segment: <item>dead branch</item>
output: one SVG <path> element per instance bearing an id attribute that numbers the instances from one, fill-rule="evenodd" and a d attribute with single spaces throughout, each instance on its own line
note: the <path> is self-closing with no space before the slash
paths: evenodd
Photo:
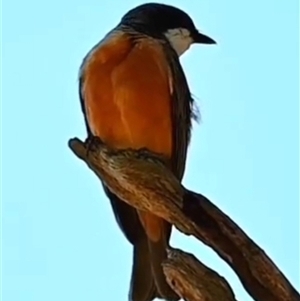
<path id="1" fill-rule="evenodd" d="M 177 249 L 170 249 L 168 252 L 168 259 L 163 264 L 164 273 L 169 284 L 178 295 L 183 299 L 187 301 L 236 301 L 233 291 L 226 280 L 215 272 L 196 259 L 193 255 Z"/>
<path id="2" fill-rule="evenodd" d="M 69 145 L 73 152 L 88 165 L 91 170 L 121 199 L 140 210 L 150 211 L 171 223 L 183 233 L 194 236 L 212 248 L 224 260 L 233 268 L 247 291 L 256 301 L 300 301 L 299 294 L 262 249 L 253 242 L 235 223 L 204 196 L 185 189 L 166 166 L 164 158 L 156 154 L 151 153 L 145 149 L 139 150 L 128 149 L 124 150 L 112 150 L 95 137 L 86 144 L 76 138 L 69 140 Z"/>

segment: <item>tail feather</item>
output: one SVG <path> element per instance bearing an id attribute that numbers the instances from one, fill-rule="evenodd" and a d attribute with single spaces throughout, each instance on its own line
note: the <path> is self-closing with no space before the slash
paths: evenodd
<path id="1" fill-rule="evenodd" d="M 162 262 L 167 258 L 167 254 L 166 250 L 167 244 L 165 240 L 161 240 L 157 242 L 153 242 L 145 238 L 134 245 L 133 256 L 133 264 L 130 287 L 129 297 L 129 301 L 153 301 L 155 298 L 162 299 L 169 301 L 178 301 L 180 298 L 171 288 L 168 284 L 165 278 L 162 267 Z"/>
<path id="2" fill-rule="evenodd" d="M 134 245 L 133 256 L 133 263 L 131 279 L 129 297 L 129 301 L 150 301 L 154 300 L 157 294 L 156 288 L 152 274 L 151 266 L 151 262 L 148 244 L 148 240 L 145 236 L 145 239 L 143 239 Z"/>
<path id="3" fill-rule="evenodd" d="M 150 251 L 151 264 L 153 276 L 157 291 L 156 298 L 163 299 L 169 301 L 178 301 L 180 298 L 171 288 L 167 282 L 162 266 L 162 262 L 167 259 L 167 252 L 166 250 L 167 246 L 167 242 L 163 239 L 155 243 L 149 240 L 148 239 L 149 253 Z"/>

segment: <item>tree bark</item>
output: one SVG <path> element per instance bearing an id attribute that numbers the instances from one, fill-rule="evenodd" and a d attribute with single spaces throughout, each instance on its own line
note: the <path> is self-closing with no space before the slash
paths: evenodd
<path id="1" fill-rule="evenodd" d="M 222 277 L 199 261 L 193 255 L 177 249 L 168 249 L 168 259 L 163 264 L 164 273 L 169 284 L 173 289 L 183 300 L 190 301 L 237 301 L 232 290 L 227 281 Z"/>
<path id="2" fill-rule="evenodd" d="M 300 296 L 291 284 L 261 248 L 252 241 L 235 223 L 204 196 L 184 188 L 172 173 L 166 166 L 166 159 L 160 155 L 152 153 L 145 149 L 135 150 L 131 149 L 119 150 L 111 149 L 96 137 L 84 143 L 76 138 L 70 140 L 69 145 L 75 155 L 84 161 L 89 167 L 119 198 L 140 210 L 150 211 L 154 214 L 163 218 L 174 225 L 178 230 L 188 235 L 192 235 L 210 247 L 224 260 L 228 263 L 238 276 L 247 292 L 257 301 L 300 301 Z M 189 300 L 203 300 L 201 299 L 185 299 Z M 167 273 L 169 269 L 165 266 Z M 196 293 L 198 289 L 194 288 Z M 201 276 L 198 281 L 202 280 Z M 222 299 L 214 299 L 218 301 Z"/>

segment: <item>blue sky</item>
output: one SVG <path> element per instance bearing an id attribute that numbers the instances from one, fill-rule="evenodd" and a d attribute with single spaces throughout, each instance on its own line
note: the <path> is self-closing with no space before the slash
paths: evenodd
<path id="1" fill-rule="evenodd" d="M 131 266 L 131 248 L 117 227 L 108 201 L 104 196 L 97 178 L 68 150 L 67 141 L 73 135 L 85 139 L 85 130 L 77 93 L 77 78 L 78 68 L 85 53 L 115 25 L 126 11 L 143 1 L 114 1 L 76 0 L 70 1 L 4 0 L 3 4 L 2 107 L 2 274 L 3 301 L 126 300 Z M 299 92 L 298 86 L 299 72 L 298 1 L 260 0 L 246 1 L 231 0 L 191 1 L 163 1 L 178 6 L 190 13 L 200 29 L 219 41 L 216 47 L 195 46 L 181 59 L 191 88 L 202 114 L 202 122 L 194 127 L 184 182 L 188 188 L 204 193 L 237 222 L 270 256 L 293 284 L 299 290 Z M 234 289 L 238 300 L 250 300 L 233 271 L 210 249 L 190 237 L 174 232 L 172 245 L 194 253 L 198 258 L 227 278 Z"/>

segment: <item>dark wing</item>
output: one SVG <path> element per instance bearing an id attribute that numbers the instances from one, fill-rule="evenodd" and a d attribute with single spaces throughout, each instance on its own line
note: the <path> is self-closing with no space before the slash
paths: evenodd
<path id="1" fill-rule="evenodd" d="M 166 42 L 164 45 L 167 59 L 170 64 L 173 85 L 172 104 L 172 124 L 173 130 L 172 134 L 173 146 L 171 165 L 172 170 L 179 180 L 182 180 L 184 174 L 188 147 L 190 141 L 192 124 L 192 119 L 196 116 L 193 111 L 193 107 L 194 101 L 191 95 L 185 75 L 179 60 L 178 56 L 171 46 Z"/>

